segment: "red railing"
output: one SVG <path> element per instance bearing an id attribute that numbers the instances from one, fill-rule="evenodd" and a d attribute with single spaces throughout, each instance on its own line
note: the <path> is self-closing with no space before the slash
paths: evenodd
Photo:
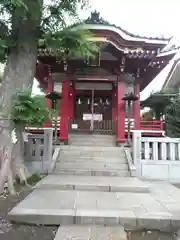
<path id="1" fill-rule="evenodd" d="M 160 120 L 152 120 L 144 121 L 146 120 L 141 120 L 140 123 L 140 130 L 144 130 L 155 131 L 164 131 L 164 122 Z"/>
<path id="2" fill-rule="evenodd" d="M 144 134 L 149 135 L 153 134 L 157 134 L 163 131 L 164 131 L 164 122 L 159 120 L 152 120 L 144 121 L 146 120 L 141 120 L 140 123 L 140 129 L 143 133 L 144 130 Z M 103 124 L 102 122 L 98 123 L 95 122 L 95 129 L 98 133 L 98 131 L 103 132 L 109 131 L 113 133 L 115 133 L 115 128 L 114 126 L 116 125 L 115 121 L 103 121 Z M 82 132 L 84 131 L 88 131 L 90 130 L 90 126 L 86 124 L 86 125 L 79 124 L 80 122 L 84 122 L 85 121 L 80 121 L 79 123 L 78 121 L 79 128 Z M 45 128 L 49 128 L 54 127 L 54 124 L 51 124 L 50 122 L 45 124 L 42 127 L 42 129 Z M 131 125 L 131 130 L 134 130 L 135 123 L 134 119 Z M 57 126 L 58 134 L 59 132 L 60 126 L 60 122 L 58 122 Z M 31 128 L 34 132 L 39 131 L 41 128 L 33 129 Z M 72 123 L 77 123 L 77 121 L 73 120 L 75 121 L 68 121 Z M 127 122 L 126 124 L 126 133 L 127 131 Z"/>

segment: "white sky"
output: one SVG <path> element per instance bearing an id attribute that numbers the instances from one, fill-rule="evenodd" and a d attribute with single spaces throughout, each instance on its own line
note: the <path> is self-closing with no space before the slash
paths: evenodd
<path id="1" fill-rule="evenodd" d="M 111 23 L 121 27 L 130 32 L 144 36 L 161 36 L 163 35 L 167 37 L 174 36 L 174 40 L 179 46 L 180 44 L 179 16 L 180 6 L 180 0 L 141 0 L 89 0 L 91 7 L 86 11 L 80 11 L 80 18 L 86 19 L 92 10 L 97 10 L 103 18 Z M 154 79 L 149 85 L 141 94 L 141 100 L 145 99 L 152 92 L 160 90 L 162 86 L 172 64 L 171 62 L 170 66 L 167 66 L 165 70 L 161 72 L 159 76 Z M 33 90 L 34 92 L 39 93 L 37 86 L 37 82 L 35 82 Z"/>

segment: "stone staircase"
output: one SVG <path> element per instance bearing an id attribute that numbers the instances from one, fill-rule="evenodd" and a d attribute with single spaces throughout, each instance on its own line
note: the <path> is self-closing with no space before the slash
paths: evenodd
<path id="1" fill-rule="evenodd" d="M 78 175 L 89 176 L 107 176 L 130 177 L 127 161 L 126 161 L 123 148 L 119 148 L 114 146 L 113 140 L 114 140 L 112 136 L 98 135 L 93 136 L 91 135 L 78 135 L 76 140 L 76 136 L 71 137 L 71 145 L 67 146 L 61 146 L 60 157 L 56 164 L 55 174 L 72 175 L 80 176 Z M 103 142 L 105 143 L 106 146 L 103 146 Z"/>
<path id="2" fill-rule="evenodd" d="M 62 146 L 60 154 L 60 158 L 58 160 L 56 164 L 55 174 L 72 175 L 95 176 L 113 176 L 126 177 L 130 176 L 127 162 L 125 159 L 123 149 L 112 147 L 86 146 L 87 147 L 79 146 Z"/>

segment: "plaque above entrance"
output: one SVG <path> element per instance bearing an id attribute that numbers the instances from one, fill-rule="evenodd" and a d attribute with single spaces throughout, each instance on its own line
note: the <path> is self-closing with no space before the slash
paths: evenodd
<path id="1" fill-rule="evenodd" d="M 78 90 L 112 90 L 112 84 L 110 83 L 99 83 L 93 82 L 95 83 L 87 82 L 78 82 L 76 83 L 75 84 L 75 88 Z"/>

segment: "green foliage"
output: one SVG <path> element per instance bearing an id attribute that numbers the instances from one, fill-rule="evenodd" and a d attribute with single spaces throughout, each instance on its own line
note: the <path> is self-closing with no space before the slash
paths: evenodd
<path id="1" fill-rule="evenodd" d="M 1 0 L 0 3 L 0 62 L 6 59 L 11 49 L 15 49 L 19 41 L 32 41 L 28 39 L 23 35 L 23 38 L 18 35 L 20 30 L 29 26 L 32 31 L 34 23 L 34 33 L 37 37 L 37 41 L 40 39 L 44 39 L 47 44 L 47 46 L 53 49 L 56 47 L 63 49 L 63 52 L 68 52 L 69 55 L 78 55 L 84 56 L 86 51 L 87 55 L 92 54 L 92 50 L 94 49 L 94 44 L 87 42 L 87 33 L 82 31 L 70 31 L 66 28 L 70 22 L 73 23 L 79 21 L 78 16 L 78 10 L 88 6 L 88 0 L 50 0 L 43 4 L 43 0 L 35 0 L 31 1 L 27 0 Z M 40 21 L 37 21 L 39 17 Z"/>
<path id="2" fill-rule="evenodd" d="M 153 120 L 154 115 L 154 111 L 151 109 L 148 111 L 143 113 L 141 117 L 142 120 L 147 121 L 149 120 Z"/>
<path id="3" fill-rule="evenodd" d="M 52 0 L 45 4 L 44 3 L 43 16 L 41 26 L 42 31 L 47 32 L 53 32 L 53 33 L 62 29 L 63 28 L 67 27 L 67 23 L 71 21 L 72 22 L 76 22 L 79 20 L 78 17 L 78 10 L 81 9 L 85 8 L 89 5 L 87 0 Z"/>
<path id="4" fill-rule="evenodd" d="M 177 88 L 168 88 L 164 89 L 161 89 L 163 90 L 154 93 L 146 100 L 142 104 L 143 107 L 147 107 L 151 108 L 152 114 L 158 121 L 164 114 L 165 109 L 171 102 L 171 100 L 177 96 L 179 91 Z"/>
<path id="5" fill-rule="evenodd" d="M 171 102 L 165 109 L 165 117 L 166 127 L 167 135 L 173 137 L 180 137 L 180 97 L 178 94 L 177 96 L 172 99 L 171 98 Z"/>
<path id="6" fill-rule="evenodd" d="M 55 33 L 51 33 L 48 35 L 46 35 L 46 43 L 45 41 L 46 46 L 51 48 L 51 49 L 56 55 L 60 55 L 62 58 L 67 59 L 70 57 L 75 57 L 73 56 L 80 57 L 87 57 L 91 56 L 93 57 L 98 50 L 98 48 L 96 44 L 90 40 L 92 36 L 91 32 L 90 32 L 86 30 L 74 30 L 67 28 L 66 28 L 61 31 Z"/>
<path id="7" fill-rule="evenodd" d="M 36 173 L 34 174 L 27 179 L 27 183 L 32 186 L 36 185 L 41 179 L 42 181 L 42 177 L 38 174 Z"/>
<path id="8" fill-rule="evenodd" d="M 47 106 L 47 104 L 44 96 L 41 95 L 31 96 L 31 93 L 26 92 L 24 93 L 19 93 L 15 102 L 12 109 L 13 109 L 12 115 L 14 120 L 14 124 L 24 126 L 26 125 L 31 126 L 42 126 L 42 124 L 51 119 L 51 114 Z"/>

